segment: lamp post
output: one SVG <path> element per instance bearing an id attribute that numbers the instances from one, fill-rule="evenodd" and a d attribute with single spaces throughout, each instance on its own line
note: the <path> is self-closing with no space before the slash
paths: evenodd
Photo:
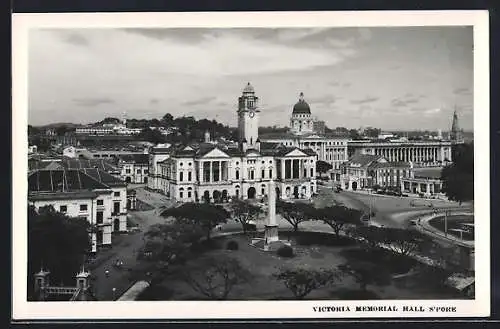
<path id="1" fill-rule="evenodd" d="M 114 302 L 116 295 L 115 297 L 116 293 L 116 288 L 114 287 L 112 288 L 113 296 L 113 300 Z"/>

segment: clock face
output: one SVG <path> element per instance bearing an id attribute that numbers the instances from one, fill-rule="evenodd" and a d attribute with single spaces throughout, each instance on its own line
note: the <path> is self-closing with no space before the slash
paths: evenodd
<path id="1" fill-rule="evenodd" d="M 249 117 L 252 118 L 255 116 L 255 112 L 254 111 L 250 111 L 249 113 Z"/>

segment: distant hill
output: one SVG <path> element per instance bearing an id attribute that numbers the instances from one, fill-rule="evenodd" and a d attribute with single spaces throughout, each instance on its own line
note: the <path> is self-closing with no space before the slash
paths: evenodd
<path id="1" fill-rule="evenodd" d="M 41 126 L 34 126 L 34 127 L 42 129 L 47 129 L 63 127 L 73 128 L 82 126 L 81 124 L 67 123 L 53 123 L 49 124 Z"/>

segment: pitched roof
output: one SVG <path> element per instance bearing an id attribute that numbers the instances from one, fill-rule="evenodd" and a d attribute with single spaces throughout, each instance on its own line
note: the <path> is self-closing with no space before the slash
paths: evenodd
<path id="1" fill-rule="evenodd" d="M 409 162 L 384 162 L 382 163 L 378 162 L 374 162 L 370 164 L 369 167 L 374 169 L 379 168 L 392 168 L 396 167 L 403 168 L 410 168 L 411 166 Z"/>
<path id="2" fill-rule="evenodd" d="M 80 169 L 93 168 L 97 168 L 103 171 L 110 172 L 115 172 L 119 171 L 119 168 L 113 164 L 110 160 L 100 159 L 81 159 L 63 158 L 62 165 L 67 169 Z"/>
<path id="3" fill-rule="evenodd" d="M 99 182 L 104 184 L 110 187 L 125 187 L 128 185 L 124 181 L 106 172 L 99 169 L 93 168 L 84 168 L 80 170 L 90 176 Z"/>
<path id="4" fill-rule="evenodd" d="M 354 164 L 358 164 L 362 167 L 370 165 L 373 162 L 377 161 L 382 158 L 384 157 L 380 155 L 375 155 L 365 154 L 355 153 L 349 160 L 346 164 L 347 165 Z"/>
<path id="5" fill-rule="evenodd" d="M 297 147 L 280 147 L 276 149 L 275 149 L 273 153 L 277 156 L 284 156 L 295 150 L 298 150 L 310 156 L 316 156 L 316 154 L 313 150 L 308 148 L 306 149 L 301 149 Z"/>
<path id="6" fill-rule="evenodd" d="M 66 169 L 60 170 L 39 170 L 35 171 L 28 176 L 28 192 L 62 192 L 91 191 L 97 189 L 110 189 L 107 185 L 98 181 L 89 175 L 86 174 L 80 170 Z"/>

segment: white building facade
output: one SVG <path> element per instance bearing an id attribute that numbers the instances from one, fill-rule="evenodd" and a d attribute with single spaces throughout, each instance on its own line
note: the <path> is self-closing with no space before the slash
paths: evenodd
<path id="1" fill-rule="evenodd" d="M 203 143 L 199 145 L 188 145 L 165 154 L 156 154 L 150 157 L 150 166 L 156 164 L 155 172 L 156 184 L 150 184 L 160 190 L 172 199 L 184 202 L 223 202 L 233 198 L 252 199 L 265 197 L 268 190 L 268 185 L 271 180 L 275 181 L 277 196 L 283 199 L 309 199 L 316 191 L 316 153 L 310 149 L 301 149 L 295 146 L 286 146 L 281 143 L 261 143 L 258 133 L 260 109 L 258 105 L 258 99 L 252 86 L 248 83 L 239 99 L 237 114 L 238 118 L 239 140 L 238 147 L 231 147 L 209 143 Z"/>
<path id="2" fill-rule="evenodd" d="M 92 229 L 89 234 L 92 242 L 92 252 L 96 252 L 100 247 L 110 247 L 112 243 L 112 232 L 127 232 L 127 196 L 126 185 L 114 177 L 96 169 L 74 170 L 63 170 L 40 170 L 30 173 L 28 180 L 29 189 L 28 204 L 32 205 L 37 209 L 41 207 L 51 205 L 57 211 L 65 214 L 71 218 L 85 218 L 91 225 Z M 101 182 L 95 178 L 102 176 Z"/>

